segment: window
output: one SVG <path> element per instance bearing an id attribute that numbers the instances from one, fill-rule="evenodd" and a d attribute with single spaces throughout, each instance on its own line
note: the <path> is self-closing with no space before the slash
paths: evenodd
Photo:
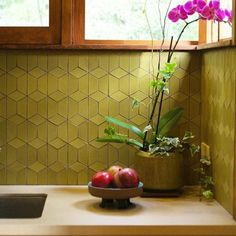
<path id="1" fill-rule="evenodd" d="M 158 0 L 118 0 L 114 1 L 106 0 L 85 0 L 85 39 L 88 40 L 152 40 L 148 24 L 149 22 L 154 39 L 158 40 L 162 38 L 161 32 L 161 28 L 159 23 L 160 19 L 158 8 Z M 187 40 L 198 40 L 198 24 L 194 24 L 185 32 L 182 39 Z M 167 30 L 167 38 L 171 38 L 172 35 L 176 35 L 180 31 L 183 26 L 183 22 L 176 24 L 171 23 L 167 18 L 168 29 Z M 169 1 L 160 1 L 160 9 L 167 9 Z M 177 5 L 181 2 L 185 2 L 185 0 L 173 0 L 171 6 L 173 7 Z M 166 11 L 161 10 L 162 20 Z M 142 11 L 146 8 L 146 16 Z"/>
<path id="2" fill-rule="evenodd" d="M 39 46 L 47 44 L 56 45 L 56 48 L 60 47 L 64 48 L 73 47 L 71 48 L 122 49 L 132 49 L 143 50 L 152 48 L 152 38 L 154 39 L 154 45 L 159 46 L 161 38 L 160 19 L 158 8 L 158 3 L 160 3 L 160 8 L 163 15 L 169 1 L 163 0 L 60 0 L 0 0 L 0 44 L 14 44 L 8 47 L 16 47 L 20 44 L 38 44 Z M 235 18 L 231 28 L 227 24 L 219 23 L 212 23 L 204 21 L 197 22 L 188 27 L 178 45 L 178 49 L 195 49 L 200 44 L 199 48 L 203 47 L 207 43 L 223 41 L 225 46 L 232 42 L 236 44 L 235 23 Z M 180 21 L 176 24 L 168 23 L 168 29 L 166 35 L 166 40 L 170 39 L 173 34 L 175 40 L 184 23 Z M 222 7 L 233 8 L 233 16 L 235 11 L 235 7 L 234 0 L 220 0 Z M 172 7 L 187 1 L 185 0 L 172 0 Z M 146 9 L 146 15 L 142 12 L 147 1 Z M 164 47 L 169 47 L 169 42 L 165 43 Z M 150 27 L 151 28 L 153 38 L 150 33 Z M 192 15 L 193 19 L 197 15 Z"/>
<path id="3" fill-rule="evenodd" d="M 146 0 L 118 0 L 114 1 L 106 0 L 75 0 L 74 16 L 78 15 L 75 21 L 79 23 L 79 27 L 75 23 L 74 28 L 75 30 L 73 43 L 86 46 L 90 48 L 113 48 L 112 45 L 116 48 L 139 49 L 151 49 L 150 33 L 146 19 L 143 11 Z M 204 21 L 201 21 L 191 25 L 185 32 L 178 47 L 180 49 L 191 49 L 195 48 L 197 44 L 216 42 L 223 40 L 229 40 L 232 36 L 232 28 L 228 25 L 224 23 L 212 23 Z M 162 1 L 152 0 L 147 0 L 146 12 L 152 31 L 154 40 L 161 40 L 160 26 L 158 22 L 160 22 L 158 12 L 158 2 L 161 2 L 160 9 L 165 9 L 169 1 L 161 0 Z M 167 41 L 173 34 L 175 38 L 184 24 L 183 22 L 178 24 L 168 23 L 168 30 L 166 36 Z M 233 0 L 220 0 L 222 7 L 232 9 L 232 4 Z M 172 0 L 172 6 L 175 6 L 187 1 L 185 0 Z M 157 41 L 154 44 L 157 45 L 161 43 Z M 78 27 L 80 31 L 75 32 Z M 195 14 L 192 19 L 197 16 Z"/>
<path id="4" fill-rule="evenodd" d="M 5 44 L 55 44 L 60 43 L 61 2 L 60 0 L 0 0 L 0 43 Z"/>
<path id="5" fill-rule="evenodd" d="M 161 29 L 160 29 L 158 11 L 158 0 L 148 0 L 146 7 L 148 21 L 143 11 L 146 0 L 118 0 L 114 1 L 106 0 L 74 0 L 75 7 L 74 8 L 75 23 L 73 28 L 75 29 L 74 34 L 73 42 L 82 46 L 94 48 L 112 48 L 135 49 L 152 49 L 152 44 L 148 22 L 150 23 L 151 28 L 155 45 L 160 44 L 161 34 Z M 180 48 L 185 49 L 194 48 L 198 42 L 198 24 L 195 24 L 185 32 L 182 43 L 178 44 Z M 173 26 L 167 31 L 166 40 L 170 39 L 172 35 L 176 36 L 180 29 L 183 25 L 170 24 Z M 160 9 L 166 8 L 167 1 L 162 0 L 161 2 Z M 172 7 L 180 2 L 184 2 L 184 0 L 172 0 Z M 76 31 L 79 27 L 80 31 Z"/>
<path id="6" fill-rule="evenodd" d="M 36 26 L 43 27 L 49 27 L 49 0 L 20 0 L 22 1 L 16 0 L 1 0 L 0 3 L 0 27 L 16 27 L 31 26 L 38 27 Z"/>

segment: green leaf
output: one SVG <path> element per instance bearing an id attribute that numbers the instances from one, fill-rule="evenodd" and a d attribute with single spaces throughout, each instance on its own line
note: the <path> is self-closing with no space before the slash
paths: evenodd
<path id="1" fill-rule="evenodd" d="M 168 79 L 170 78 L 172 74 L 165 70 L 161 70 L 159 71 L 160 75 L 162 75 L 163 78 Z"/>
<path id="2" fill-rule="evenodd" d="M 111 117 L 106 116 L 105 119 L 106 121 L 114 124 L 127 129 L 133 132 L 134 133 L 143 140 L 144 136 L 143 132 L 137 127 L 133 125 L 127 123 Z"/>
<path id="3" fill-rule="evenodd" d="M 153 80 L 150 82 L 150 86 L 153 88 L 157 88 L 158 84 L 158 81 L 157 80 Z"/>
<path id="4" fill-rule="evenodd" d="M 144 128 L 143 133 L 145 133 L 149 131 L 150 130 L 152 130 L 152 126 L 150 124 Z"/>
<path id="5" fill-rule="evenodd" d="M 205 186 L 214 185 L 214 182 L 212 176 L 206 175 L 204 175 L 201 179 L 201 181 Z"/>
<path id="6" fill-rule="evenodd" d="M 143 148 L 143 144 L 134 139 L 127 139 L 126 143 L 129 145 L 131 145 L 141 148 Z"/>
<path id="7" fill-rule="evenodd" d="M 192 144 L 191 144 L 189 148 L 190 149 L 190 153 L 192 157 L 197 153 L 199 152 L 200 148 L 199 146 Z"/>
<path id="8" fill-rule="evenodd" d="M 96 142 L 105 142 L 122 143 L 126 143 L 126 144 L 135 146 L 139 148 L 142 148 L 143 147 L 142 143 L 141 143 L 134 139 L 130 139 L 126 136 L 124 135 L 120 135 L 116 134 L 118 135 L 112 135 L 99 138 L 97 138 Z"/>
<path id="9" fill-rule="evenodd" d="M 157 87 L 159 91 L 168 91 L 169 89 L 168 90 L 168 86 L 167 82 L 165 82 L 161 80 L 162 81 L 158 81 L 158 87 Z"/>
<path id="10" fill-rule="evenodd" d="M 205 197 L 207 199 L 212 199 L 214 195 L 212 191 L 210 190 L 206 190 L 202 192 L 203 197 Z"/>
<path id="11" fill-rule="evenodd" d="M 105 128 L 104 133 L 107 135 L 114 135 L 116 132 L 115 127 L 111 126 L 107 126 L 109 127 Z"/>
<path id="12" fill-rule="evenodd" d="M 182 140 L 182 141 L 186 141 L 190 139 L 193 139 L 194 138 L 194 134 L 193 136 L 192 132 L 188 131 L 186 131 Z"/>
<path id="13" fill-rule="evenodd" d="M 137 108 L 139 107 L 140 103 L 141 102 L 137 99 L 135 97 L 132 101 L 132 109 Z"/>
<path id="14" fill-rule="evenodd" d="M 167 80 L 171 78 L 171 77 L 175 71 L 175 69 L 177 65 L 176 63 L 165 63 L 165 67 L 160 70 L 159 72 L 161 76 Z"/>
<path id="15" fill-rule="evenodd" d="M 170 72 L 168 73 L 173 73 L 174 72 L 177 65 L 176 63 L 165 63 L 166 66 L 165 67 L 166 71 Z"/>
<path id="16" fill-rule="evenodd" d="M 177 123 L 180 119 L 183 113 L 183 108 L 174 108 L 162 116 L 160 119 L 158 134 L 158 135 L 163 136 L 167 134 L 173 126 L 177 124 Z"/>
<path id="17" fill-rule="evenodd" d="M 200 161 L 201 163 L 206 165 L 209 166 L 211 165 L 211 163 L 210 159 L 206 156 L 202 156 L 200 159 Z"/>
<path id="18" fill-rule="evenodd" d="M 203 168 L 201 167 L 199 168 L 195 168 L 194 171 L 202 175 L 205 175 L 205 172 Z"/>
<path id="19" fill-rule="evenodd" d="M 102 137 L 96 139 L 97 142 L 110 142 L 121 143 L 125 143 L 127 139 L 127 136 L 119 135 L 110 135 Z"/>

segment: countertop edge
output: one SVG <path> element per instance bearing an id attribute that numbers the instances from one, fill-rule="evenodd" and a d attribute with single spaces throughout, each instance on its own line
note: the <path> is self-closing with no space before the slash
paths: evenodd
<path id="1" fill-rule="evenodd" d="M 11 236 L 20 235 L 30 236 L 28 235 L 41 236 L 49 235 L 76 236 L 98 236 L 102 235 L 106 236 L 110 235 L 117 236 L 145 236 L 149 235 L 154 236 L 163 236 L 176 235 L 183 236 L 187 235 L 198 236 L 204 235 L 219 236 L 231 236 L 236 235 L 236 226 L 232 225 L 224 225 L 220 226 L 216 225 L 209 225 L 201 226 L 191 225 L 187 226 L 183 225 L 179 226 L 168 226 L 164 225 L 156 226 L 123 226 L 125 225 L 117 226 L 90 226 L 92 225 L 86 226 L 44 226 L 40 227 L 40 225 L 31 226 L 27 226 L 17 225 L 17 233 L 15 228 L 5 226 L 0 229 L 0 235 L 7 235 Z"/>

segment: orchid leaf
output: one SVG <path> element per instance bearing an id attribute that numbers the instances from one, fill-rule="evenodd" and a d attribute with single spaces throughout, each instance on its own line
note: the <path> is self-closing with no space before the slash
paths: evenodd
<path id="1" fill-rule="evenodd" d="M 111 117 L 106 116 L 105 119 L 106 121 L 114 124 L 129 130 L 136 134 L 139 137 L 143 140 L 144 136 L 143 132 L 137 127 L 133 125 L 127 123 Z"/>
<path id="2" fill-rule="evenodd" d="M 183 113 L 183 108 L 174 108 L 162 116 L 160 119 L 158 134 L 159 136 L 163 136 L 167 134 L 173 126 L 177 124 L 177 123 L 180 119 Z"/>
<path id="3" fill-rule="evenodd" d="M 141 148 L 143 147 L 142 143 L 138 142 L 137 140 L 128 138 L 127 136 L 123 135 L 115 134 L 117 135 L 111 135 L 99 138 L 98 137 L 96 141 L 101 142 L 106 142 L 121 143 L 125 143 L 129 145 L 137 146 L 137 147 Z"/>

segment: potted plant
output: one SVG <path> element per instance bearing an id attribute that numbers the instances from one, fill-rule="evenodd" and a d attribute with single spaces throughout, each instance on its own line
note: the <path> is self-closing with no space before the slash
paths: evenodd
<path id="1" fill-rule="evenodd" d="M 126 135 L 121 134 L 117 132 L 114 126 L 108 126 L 105 130 L 105 136 L 97 139 L 98 142 L 106 142 L 125 143 L 138 148 L 138 150 L 135 162 L 135 167 L 140 177 L 144 184 L 144 188 L 154 190 L 175 190 L 183 187 L 183 158 L 181 154 L 184 150 L 189 149 L 192 156 L 199 151 L 199 147 L 189 142 L 193 137 L 192 133 L 187 131 L 183 137 L 169 137 L 168 134 L 170 130 L 180 119 L 183 112 L 183 108 L 175 108 L 162 115 L 162 106 L 164 94 L 168 92 L 168 83 L 175 72 L 176 64 L 173 59 L 176 48 L 186 28 L 190 25 L 200 20 L 209 20 L 228 23 L 230 26 L 232 23 L 232 11 L 220 8 L 220 0 L 211 0 L 208 4 L 206 0 L 196 0 L 188 1 L 182 5 L 179 5 L 170 10 L 171 0 L 170 1 L 166 12 L 161 23 L 162 39 L 158 55 L 157 74 L 153 76 L 151 84 L 153 93 L 151 99 L 151 111 L 148 118 L 146 127 L 142 130 L 131 124 L 119 120 L 112 117 L 105 117 L 105 120 L 110 123 L 127 129 L 136 135 L 137 139 L 131 138 Z M 163 66 L 161 60 L 165 41 L 166 27 L 166 22 L 167 16 L 174 24 L 180 20 L 186 22 L 175 41 L 171 38 L 167 55 L 167 60 Z M 196 15 L 195 19 L 189 21 L 189 15 Z M 139 102 L 134 99 L 133 107 L 138 106 Z M 159 6 L 159 14 L 161 14 L 160 4 Z M 158 114 L 156 119 L 154 114 Z"/>

